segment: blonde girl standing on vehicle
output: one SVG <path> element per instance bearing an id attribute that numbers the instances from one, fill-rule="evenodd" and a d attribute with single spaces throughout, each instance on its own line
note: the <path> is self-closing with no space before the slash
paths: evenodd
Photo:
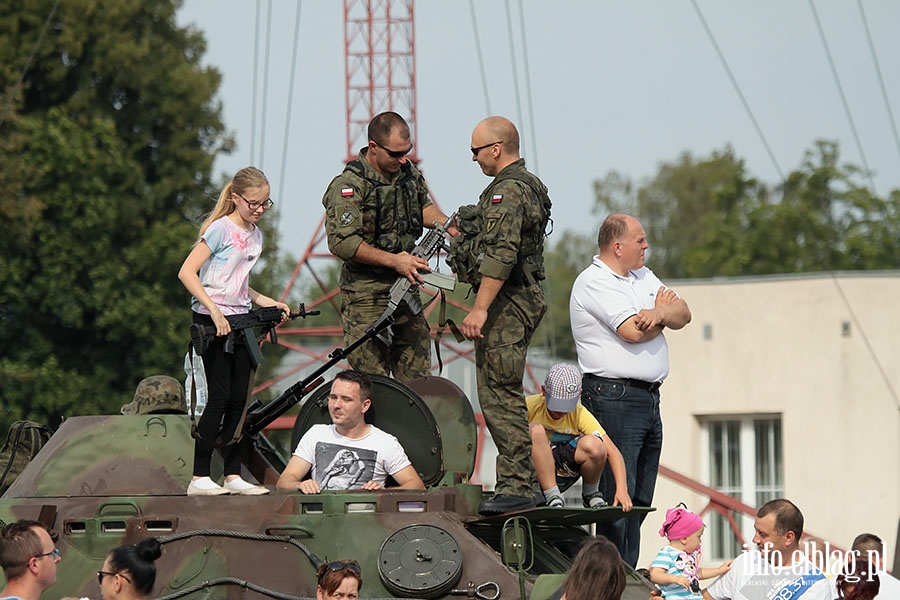
<path id="1" fill-rule="evenodd" d="M 246 482 L 241 477 L 239 445 L 233 443 L 223 448 L 225 481 L 222 487 L 209 478 L 213 445 L 221 426 L 221 440 L 232 440 L 243 415 L 248 396 L 252 366 L 249 353 L 237 335 L 232 352 L 225 352 L 225 337 L 231 330 L 227 315 L 249 313 L 252 303 L 262 307 L 279 307 L 286 317 L 291 311 L 286 304 L 261 294 L 249 286 L 249 273 L 259 258 L 262 248 L 263 236 L 256 223 L 274 203 L 270 197 L 270 186 L 263 172 L 253 167 L 247 167 L 237 172 L 221 192 L 214 210 L 201 225 L 198 239 L 179 271 L 179 278 L 192 296 L 193 323 L 216 327 L 216 339 L 202 355 L 207 383 L 208 401 L 197 426 L 197 431 L 202 439 L 195 441 L 193 476 L 187 490 L 187 495 L 217 495 L 228 494 L 257 495 L 269 493 L 267 488 Z"/>

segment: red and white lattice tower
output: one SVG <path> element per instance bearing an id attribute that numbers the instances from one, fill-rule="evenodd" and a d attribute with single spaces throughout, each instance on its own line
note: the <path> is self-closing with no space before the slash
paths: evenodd
<path id="1" fill-rule="evenodd" d="M 410 159 L 417 163 L 415 150 L 417 113 L 416 102 L 414 13 L 412 0 L 344 0 L 345 73 L 347 160 L 355 159 L 358 149 L 367 144 L 367 125 L 375 115 L 385 111 L 393 111 L 403 116 L 410 126 L 413 149 Z"/>

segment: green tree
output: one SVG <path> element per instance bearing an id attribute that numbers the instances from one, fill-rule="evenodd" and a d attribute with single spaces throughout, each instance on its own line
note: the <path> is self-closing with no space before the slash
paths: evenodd
<path id="1" fill-rule="evenodd" d="M 181 377 L 181 363 L 187 343 L 188 296 L 175 275 L 197 234 L 197 219 L 211 209 L 218 190 L 210 178 L 215 155 L 231 148 L 215 95 L 221 75 L 199 64 L 206 46 L 199 32 L 175 26 L 176 3 L 160 0 L 119 0 L 110 4 L 87 0 L 16 2 L 0 0 L 0 62 L 5 84 L 0 116 L 0 214 L 9 228 L 0 239 L 3 261 L 0 271 L 0 407 L 0 426 L 22 417 L 55 425 L 61 416 L 112 412 L 129 399 L 139 379 L 155 373 Z M 265 272 L 278 270 L 274 263 Z"/>
<path id="2" fill-rule="evenodd" d="M 589 265 L 593 257 L 597 252 L 597 242 L 596 235 L 582 235 L 566 232 L 561 235 L 552 235 L 546 241 L 544 254 L 546 279 L 543 283 L 548 310 L 534 337 L 535 343 L 543 345 L 551 356 L 574 361 L 576 354 L 569 319 L 569 300 L 573 283 L 580 272 Z"/>
<path id="3" fill-rule="evenodd" d="M 641 219 L 651 243 L 649 260 L 654 271 L 664 278 L 730 276 L 841 270 L 896 268 L 900 258 L 900 192 L 895 190 L 888 198 L 880 198 L 865 187 L 862 170 L 852 165 L 841 165 L 837 143 L 820 140 L 807 152 L 800 167 L 790 173 L 783 185 L 767 186 L 751 176 L 730 148 L 713 152 L 709 158 L 695 159 L 685 152 L 675 163 L 662 163 L 656 176 L 639 187 L 615 172 L 595 184 L 597 213 L 629 212 Z"/>

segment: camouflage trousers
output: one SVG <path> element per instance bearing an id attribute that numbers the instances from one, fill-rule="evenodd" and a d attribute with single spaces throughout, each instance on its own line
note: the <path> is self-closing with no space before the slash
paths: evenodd
<path id="1" fill-rule="evenodd" d="M 391 328 L 393 334 L 390 348 L 380 339 L 369 340 L 349 354 L 348 361 L 353 369 L 367 373 L 388 376 L 392 374 L 395 379 L 404 383 L 416 378 L 431 375 L 431 347 L 430 328 L 423 314 L 413 315 L 404 302 L 394 314 L 395 320 Z M 373 326 L 386 308 L 389 300 L 389 292 L 341 291 L 341 318 L 345 347 L 363 336 L 367 328 Z"/>
<path id="2" fill-rule="evenodd" d="M 536 478 L 531 456 L 531 447 L 526 408 L 523 392 L 523 381 L 527 350 L 534 332 L 547 310 L 540 284 L 529 287 L 514 287 L 509 290 L 504 286 L 489 308 L 487 319 L 482 329 L 483 339 L 475 341 L 478 399 L 485 422 L 498 451 L 496 462 L 496 493 L 531 497 Z"/>

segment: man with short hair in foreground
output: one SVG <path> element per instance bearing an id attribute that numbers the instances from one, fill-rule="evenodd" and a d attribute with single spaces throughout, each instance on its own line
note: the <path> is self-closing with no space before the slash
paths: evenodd
<path id="1" fill-rule="evenodd" d="M 328 407 L 332 425 L 314 425 L 303 435 L 292 457 L 277 483 L 277 490 L 299 490 L 307 495 L 332 490 L 383 490 L 388 475 L 392 477 L 401 489 L 424 489 L 424 485 L 397 438 L 365 422 L 364 416 L 371 406 L 371 379 L 358 371 L 346 370 L 336 374 L 328 400 Z M 313 477 L 304 480 L 311 471 Z"/>
<path id="2" fill-rule="evenodd" d="M 1 598 L 18 598 L 22 600 L 38 600 L 43 591 L 54 585 L 57 579 L 57 566 L 60 560 L 60 554 L 51 536 L 45 526 L 37 521 L 27 520 L 20 520 L 6 525 L 0 532 L 0 560 L 6 581 L 6 585 L 0 593 Z"/>
<path id="3" fill-rule="evenodd" d="M 801 548 L 800 539 L 802 535 L 804 520 L 801 511 L 788 499 L 774 499 L 763 505 L 758 511 L 754 525 L 755 533 L 753 540 L 759 549 L 744 552 L 733 561 L 730 571 L 717 578 L 703 593 L 703 600 L 762 600 L 772 598 L 783 600 L 833 600 L 832 586 L 822 571 L 810 562 Z"/>

